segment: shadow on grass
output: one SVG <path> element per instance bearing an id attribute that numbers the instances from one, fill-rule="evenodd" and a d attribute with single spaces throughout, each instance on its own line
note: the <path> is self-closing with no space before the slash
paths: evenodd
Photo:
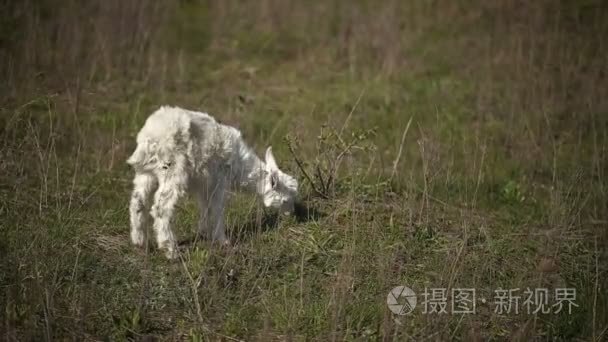
<path id="1" fill-rule="evenodd" d="M 288 217 L 280 214 L 275 211 L 265 210 L 261 216 L 262 217 L 254 217 L 233 231 L 231 238 L 236 242 L 241 242 L 246 241 L 256 234 L 263 233 L 276 229 L 278 226 L 280 221 Z M 297 223 L 302 223 L 317 220 L 325 216 L 325 214 L 320 211 L 315 207 L 303 202 L 296 202 L 294 208 L 293 217 Z"/>
<path id="2" fill-rule="evenodd" d="M 232 230 L 230 237 L 231 243 L 239 243 L 250 239 L 256 234 L 267 232 L 277 228 L 280 221 L 286 217 L 274 211 L 266 210 L 259 216 L 255 214 L 248 221 Z M 320 219 L 326 215 L 313 206 L 302 202 L 298 202 L 295 204 L 293 216 L 297 223 L 303 223 Z M 188 246 L 196 244 L 199 241 L 209 241 L 204 237 L 197 234 L 179 241 L 179 246 Z"/>
<path id="3" fill-rule="evenodd" d="M 326 216 L 327 215 L 320 211 L 316 207 L 301 202 L 296 202 L 294 210 L 294 216 L 297 222 L 300 223 L 317 220 Z"/>

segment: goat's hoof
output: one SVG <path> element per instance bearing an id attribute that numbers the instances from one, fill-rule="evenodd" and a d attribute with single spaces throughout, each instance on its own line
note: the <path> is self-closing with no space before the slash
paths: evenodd
<path id="1" fill-rule="evenodd" d="M 174 260 L 178 258 L 179 256 L 179 251 L 178 246 L 174 243 L 168 242 L 164 242 L 166 243 L 159 243 L 159 249 L 163 251 L 164 251 L 166 258 L 170 260 Z"/>
<path id="2" fill-rule="evenodd" d="M 174 260 L 178 258 L 179 256 L 179 251 L 176 249 L 165 249 L 165 254 L 166 258 L 170 260 Z"/>
<path id="3" fill-rule="evenodd" d="M 213 243 L 218 245 L 221 247 L 229 247 L 231 246 L 231 242 L 229 239 L 225 238 L 221 239 L 217 239 L 213 240 Z"/>
<path id="4" fill-rule="evenodd" d="M 145 240 L 145 235 L 141 233 L 131 233 L 131 238 L 132 244 L 140 248 L 144 246 Z"/>

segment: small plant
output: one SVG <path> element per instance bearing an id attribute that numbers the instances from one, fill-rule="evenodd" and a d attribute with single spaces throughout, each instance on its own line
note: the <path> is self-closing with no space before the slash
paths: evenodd
<path id="1" fill-rule="evenodd" d="M 500 197 L 504 202 L 509 203 L 519 203 L 523 202 L 526 198 L 522 192 L 520 184 L 513 180 L 509 180 L 509 181 L 505 183 L 502 187 L 500 191 Z"/>
<path id="2" fill-rule="evenodd" d="M 189 333 L 188 340 L 192 342 L 200 342 L 204 341 L 204 335 L 198 331 L 194 329 L 190 329 Z"/>
<path id="3" fill-rule="evenodd" d="M 118 339 L 130 339 L 134 337 L 141 332 L 143 325 L 141 314 L 139 309 L 135 308 L 137 309 L 128 310 L 117 316 L 113 316 L 114 328 L 114 336 Z"/>
<path id="4" fill-rule="evenodd" d="M 327 199 L 335 196 L 336 190 L 337 180 L 339 176 L 339 171 L 345 159 L 353 155 L 356 151 L 363 152 L 372 152 L 376 150 L 376 146 L 370 139 L 376 135 L 376 128 L 361 130 L 352 130 L 349 135 L 343 134 L 342 130 L 338 131 L 333 127 L 323 124 L 320 133 L 317 137 L 316 150 L 316 156 L 312 162 L 303 162 L 296 152 L 299 145 L 299 140 L 295 137 L 288 135 L 285 138 L 286 143 L 298 166 L 309 183 L 314 193 L 323 198 Z"/>

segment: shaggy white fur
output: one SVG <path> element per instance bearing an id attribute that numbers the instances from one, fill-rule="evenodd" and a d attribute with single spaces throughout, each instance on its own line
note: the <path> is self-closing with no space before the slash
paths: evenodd
<path id="1" fill-rule="evenodd" d="M 198 229 L 203 236 L 224 244 L 229 243 L 224 231 L 223 212 L 228 188 L 242 188 L 260 195 L 265 206 L 279 209 L 287 213 L 293 211 L 298 185 L 296 179 L 278 169 L 270 146 L 266 149 L 265 162 L 257 157 L 252 149 L 243 141 L 240 131 L 235 128 L 221 124 L 208 114 L 175 107 L 163 106 L 148 117 L 137 137 L 137 147 L 127 162 L 135 169 L 134 187 L 130 203 L 131 241 L 140 247 L 145 243 L 147 226 L 152 220 L 158 247 L 165 250 L 167 258 L 175 258 L 177 254 L 176 240 L 170 225 L 176 204 L 186 193 L 193 193 L 198 200 L 200 213 Z"/>

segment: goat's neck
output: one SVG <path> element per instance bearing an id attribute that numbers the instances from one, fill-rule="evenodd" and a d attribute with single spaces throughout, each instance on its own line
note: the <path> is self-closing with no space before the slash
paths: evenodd
<path id="1" fill-rule="evenodd" d="M 236 180 L 237 186 L 245 189 L 250 192 L 254 192 L 263 195 L 263 184 L 265 176 L 265 163 L 257 156 L 253 150 L 243 142 L 239 144 L 238 154 L 239 154 L 238 158 L 240 162 L 240 171 Z"/>

